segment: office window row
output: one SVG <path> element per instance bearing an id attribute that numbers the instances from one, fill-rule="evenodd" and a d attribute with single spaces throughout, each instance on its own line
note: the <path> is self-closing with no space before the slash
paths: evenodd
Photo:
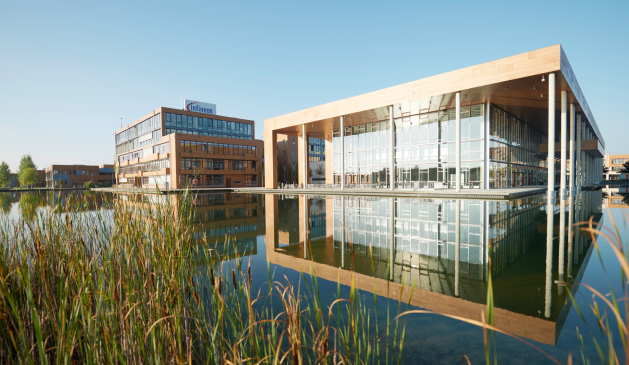
<path id="1" fill-rule="evenodd" d="M 116 145 L 120 144 L 133 139 L 133 138 L 138 137 L 150 132 L 161 128 L 160 115 L 159 113 L 155 115 L 119 133 L 115 137 Z"/>
<path id="2" fill-rule="evenodd" d="M 52 175 L 81 175 L 94 176 L 94 170 L 54 170 Z"/>
<path id="3" fill-rule="evenodd" d="M 198 174 L 194 175 L 186 174 L 181 174 L 181 181 L 182 185 L 187 187 L 192 186 L 224 186 L 224 175 L 216 175 Z"/>
<path id="4" fill-rule="evenodd" d="M 612 164 L 623 164 L 627 162 L 629 160 L 626 158 L 618 158 L 616 159 L 612 159 Z"/>
<path id="5" fill-rule="evenodd" d="M 144 153 L 146 149 L 143 149 L 126 154 L 118 156 L 118 162 L 119 164 L 136 159 L 137 158 L 141 159 L 145 157 Z M 154 154 L 159 153 L 161 154 L 170 153 L 170 146 L 169 141 L 165 143 L 153 146 L 149 149 L 150 154 Z"/>
<path id="6" fill-rule="evenodd" d="M 161 141 L 161 129 L 157 129 L 147 134 L 134 138 L 130 141 L 124 142 L 116 146 L 116 154 L 120 154 L 131 151 L 135 149 L 144 147 L 152 145 L 157 143 Z"/>
<path id="7" fill-rule="evenodd" d="M 165 125 L 167 126 L 193 129 L 201 131 L 221 132 L 229 134 L 245 136 L 253 136 L 253 127 L 251 124 L 245 123 L 226 121 L 216 119 L 192 116 L 183 115 L 171 113 L 166 113 Z"/>
<path id="8" fill-rule="evenodd" d="M 181 178 L 181 182 L 183 186 L 192 186 L 196 187 L 209 186 L 225 186 L 225 180 L 224 175 L 215 175 L 199 174 L 193 175 L 187 174 L 183 174 Z M 240 185 L 253 186 L 257 185 L 257 175 L 244 175 L 243 180 L 237 180 L 233 181 L 233 184 Z"/>
<path id="9" fill-rule="evenodd" d="M 325 152 L 325 146 L 323 145 L 318 145 L 310 144 L 309 151 L 310 154 L 324 154 Z"/>
<path id="10" fill-rule="evenodd" d="M 310 137 L 309 140 L 309 145 L 324 146 L 325 144 L 325 140 L 323 139 Z M 294 144 L 294 141 L 293 142 Z"/>
<path id="11" fill-rule="evenodd" d="M 213 133 L 200 131 L 196 131 L 183 129 L 178 129 L 166 128 L 166 135 L 177 133 L 184 134 L 197 135 L 213 137 L 228 138 L 239 139 L 250 140 L 254 139 L 250 136 L 243 136 L 235 135 L 220 133 Z"/>
<path id="12" fill-rule="evenodd" d="M 233 160 L 197 158 L 182 158 L 181 161 L 182 165 L 182 169 L 188 169 L 186 170 L 197 169 L 220 170 L 228 170 L 243 171 L 247 169 L 257 169 L 257 162 L 255 161 Z"/>
<path id="13" fill-rule="evenodd" d="M 241 145 L 217 143 L 188 141 L 182 140 L 181 143 L 181 150 L 184 152 L 195 152 L 199 151 L 208 153 L 209 154 L 240 155 L 251 154 L 257 156 L 256 146 Z"/>
<path id="14" fill-rule="evenodd" d="M 165 159 L 163 160 L 153 161 L 127 166 L 123 166 L 119 167 L 119 174 L 127 174 L 141 172 L 139 171 L 145 172 L 158 171 L 166 168 L 170 168 L 170 159 Z"/>

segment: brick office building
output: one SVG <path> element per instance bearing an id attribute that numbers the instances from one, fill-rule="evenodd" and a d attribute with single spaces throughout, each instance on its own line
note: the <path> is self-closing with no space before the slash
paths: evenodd
<path id="1" fill-rule="evenodd" d="M 623 168 L 624 164 L 629 161 L 629 154 L 623 154 L 617 155 L 605 154 L 604 159 L 604 166 L 608 168 L 608 172 L 603 177 L 603 179 L 608 180 L 618 180 L 619 178 L 620 172 Z"/>
<path id="2" fill-rule="evenodd" d="M 215 188 L 261 186 L 262 153 L 263 141 L 254 139 L 255 131 L 254 121 L 216 115 L 215 108 L 203 107 L 210 104 L 186 101 L 186 110 L 161 107 L 146 115 L 125 127 L 115 132 L 116 158 L 118 165 L 116 180 L 119 187 L 137 187 L 166 189 L 190 187 Z"/>
<path id="3" fill-rule="evenodd" d="M 300 153 L 297 147 L 297 137 L 290 135 L 278 135 L 277 148 L 277 155 L 278 181 L 284 183 L 292 184 L 297 182 L 297 178 L 298 164 Z M 309 176 L 309 183 L 325 183 L 325 140 L 317 138 L 309 138 L 308 157 L 310 171 Z"/>
<path id="4" fill-rule="evenodd" d="M 109 185 L 113 184 L 114 180 L 114 166 L 110 164 L 96 165 L 79 165 L 81 164 L 67 165 L 53 164 L 42 171 L 45 177 L 45 186 L 49 188 L 65 188 L 82 187 L 85 183 L 89 183 Z"/>

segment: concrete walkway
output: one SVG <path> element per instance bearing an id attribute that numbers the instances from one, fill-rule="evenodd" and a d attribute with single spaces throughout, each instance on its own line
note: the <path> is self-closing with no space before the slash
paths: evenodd
<path id="1" fill-rule="evenodd" d="M 529 186 L 513 188 L 495 189 L 463 189 L 458 193 L 452 189 L 445 189 L 431 190 L 427 189 L 417 190 L 398 190 L 392 191 L 384 189 L 347 189 L 342 191 L 337 189 L 267 189 L 263 187 L 237 188 L 203 188 L 191 189 L 190 191 L 202 193 L 207 192 L 217 192 L 221 191 L 260 194 L 282 194 L 297 195 L 301 194 L 314 195 L 331 195 L 364 196 L 436 198 L 483 199 L 481 200 L 506 200 L 545 194 L 547 190 L 547 186 L 542 185 L 540 186 Z M 186 191 L 188 189 L 172 189 L 168 191 L 159 191 L 155 189 L 123 188 L 93 188 L 92 191 L 99 192 L 130 194 L 160 194 L 173 193 L 178 194 Z M 584 189 L 596 188 L 595 184 L 592 186 L 584 187 Z M 560 185 L 556 184 L 555 189 L 559 189 Z"/>

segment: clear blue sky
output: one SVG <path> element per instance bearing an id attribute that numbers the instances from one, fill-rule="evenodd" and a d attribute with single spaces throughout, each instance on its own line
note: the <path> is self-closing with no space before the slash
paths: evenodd
<path id="1" fill-rule="evenodd" d="M 0 157 L 15 171 L 21 155 L 30 151 L 39 169 L 54 163 L 81 164 L 112 163 L 114 156 L 113 131 L 130 122 L 160 106 L 179 107 L 181 94 L 190 99 L 217 103 L 218 114 L 256 120 L 256 137 L 261 138 L 264 119 L 286 113 L 507 56 L 561 43 L 565 50 L 604 137 L 607 153 L 629 153 L 625 107 L 627 99 L 629 26 L 626 16 L 629 2 L 557 1 L 480 2 L 430 1 L 394 2 L 300 1 L 143 2 L 114 1 L 49 2 L 3 1 L 0 5 Z"/>

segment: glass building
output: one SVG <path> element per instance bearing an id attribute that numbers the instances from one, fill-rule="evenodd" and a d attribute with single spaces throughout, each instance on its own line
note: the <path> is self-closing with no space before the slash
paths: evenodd
<path id="1" fill-rule="evenodd" d="M 537 185 L 567 184 L 572 187 L 594 184 L 601 180 L 604 141 L 563 50 L 558 45 L 396 86 L 265 120 L 264 140 L 266 153 L 273 156 L 277 135 L 297 136 L 299 150 L 321 149 L 326 175 L 320 187 L 341 189 L 364 188 L 409 189 L 497 189 Z M 311 157 L 299 162 L 299 182 L 308 181 L 309 166 L 315 160 Z M 269 163 L 265 176 L 267 188 L 277 188 L 276 168 Z M 324 141 L 315 145 L 313 140 Z"/>

